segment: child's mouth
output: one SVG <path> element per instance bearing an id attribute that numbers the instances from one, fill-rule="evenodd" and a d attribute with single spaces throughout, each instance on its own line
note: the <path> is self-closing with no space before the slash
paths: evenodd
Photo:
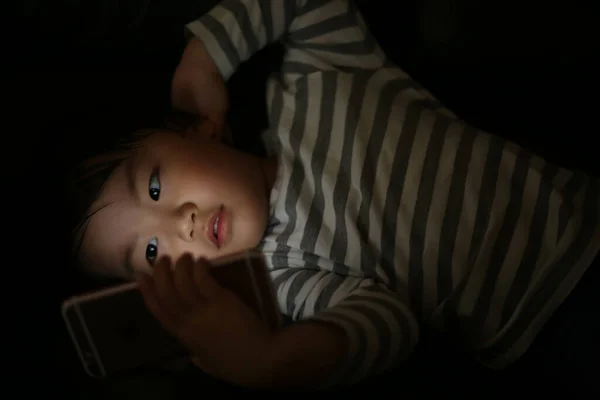
<path id="1" fill-rule="evenodd" d="M 217 240 L 218 242 L 218 230 L 220 215 L 217 215 L 217 216 L 213 225 L 213 234 Z"/>
<path id="2" fill-rule="evenodd" d="M 226 237 L 226 218 L 224 210 L 224 206 L 221 205 L 218 210 L 211 218 L 210 223 L 212 223 L 210 234 L 210 238 L 213 243 L 216 247 L 220 249 L 225 241 Z"/>

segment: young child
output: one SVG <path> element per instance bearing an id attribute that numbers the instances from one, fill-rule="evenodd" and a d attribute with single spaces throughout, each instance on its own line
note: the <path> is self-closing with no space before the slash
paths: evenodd
<path id="1" fill-rule="evenodd" d="M 421 326 L 434 326 L 460 342 L 484 365 L 499 369 L 524 355 L 546 322 L 585 274 L 600 249 L 600 180 L 555 166 L 514 144 L 471 127 L 442 106 L 398 67 L 390 63 L 369 33 L 353 4 L 343 0 L 226 0 L 186 28 L 191 38 L 173 80 L 173 105 L 206 117 L 181 133 L 158 129 L 136 133 L 130 146 L 92 160 L 88 180 L 102 175 L 102 188 L 90 206 L 78 232 L 78 253 L 85 267 L 97 274 L 132 278 L 138 270 L 151 272 L 154 280 L 138 275 L 149 306 L 164 324 L 187 343 L 203 369 L 226 380 L 246 386 L 323 386 L 355 383 L 405 359 L 418 341 Z M 281 39 L 287 48 L 281 70 L 269 79 L 267 91 L 270 127 L 263 135 L 270 157 L 258 158 L 219 143 L 228 99 L 223 84 L 243 61 L 265 46 Z M 282 312 L 300 322 L 276 334 L 265 333 L 232 296 L 222 294 L 204 270 L 205 265 L 185 258 L 174 267 L 160 257 L 176 260 L 185 254 L 210 259 L 256 246 L 266 255 Z M 193 304 L 204 309 L 177 319 L 173 316 Z M 194 315 L 200 322 L 188 323 Z"/>

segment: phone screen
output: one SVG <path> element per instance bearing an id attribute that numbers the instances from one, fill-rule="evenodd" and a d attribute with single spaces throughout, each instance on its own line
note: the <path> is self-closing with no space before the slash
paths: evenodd
<path id="1" fill-rule="evenodd" d="M 186 355 L 185 348 L 164 329 L 147 309 L 140 291 L 132 284 L 128 289 L 115 292 L 109 295 L 85 301 L 75 302 L 69 307 L 64 308 L 64 315 L 71 332 L 72 338 L 77 343 L 80 356 L 88 373 L 93 376 L 103 377 L 121 371 L 129 370 L 148 365 L 157 365 Z"/>
<path id="2" fill-rule="evenodd" d="M 140 291 L 135 283 L 130 283 L 69 299 L 63 305 L 63 316 L 87 373 L 92 376 L 102 377 L 144 366 L 157 365 L 186 356 L 186 350 L 159 323 L 147 309 Z M 216 280 L 223 286 L 233 291 L 245 303 L 272 329 L 280 327 L 281 319 L 276 303 L 274 290 L 263 257 L 255 254 L 245 254 L 215 261 L 211 271 Z"/>

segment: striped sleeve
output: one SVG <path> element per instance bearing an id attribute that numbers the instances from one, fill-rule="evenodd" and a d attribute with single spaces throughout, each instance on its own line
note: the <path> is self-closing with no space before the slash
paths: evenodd
<path id="1" fill-rule="evenodd" d="M 328 324 L 340 330 L 345 336 L 348 344 L 346 357 L 339 370 L 325 380 L 325 387 L 352 384 L 382 372 L 396 362 L 402 361 L 417 343 L 419 328 L 406 302 L 398 294 L 371 280 L 342 276 L 325 271 L 319 271 L 296 268 L 288 268 L 275 271 L 275 282 L 279 302 L 282 309 L 296 321 Z"/>
<path id="2" fill-rule="evenodd" d="M 296 73 L 309 73 L 317 69 L 330 69 L 334 67 L 377 68 L 383 65 L 385 58 L 375 40 L 371 37 L 361 16 L 350 0 L 224 0 L 208 13 L 186 25 L 186 34 L 201 40 L 224 78 L 228 79 L 242 62 L 267 45 L 282 39 L 287 48 L 286 65 Z"/>

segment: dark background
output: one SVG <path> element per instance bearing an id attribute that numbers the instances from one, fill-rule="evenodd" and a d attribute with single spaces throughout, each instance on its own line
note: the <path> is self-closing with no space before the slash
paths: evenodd
<path id="1" fill-rule="evenodd" d="M 69 206 L 64 197 L 66 171 L 71 163 L 82 155 L 81 142 L 98 134 L 114 135 L 138 116 L 159 115 L 167 112 L 170 77 L 184 46 L 182 25 L 211 8 L 215 1 L 119 0 L 56 1 L 24 0 L 16 4 L 16 14 L 7 13 L 3 36 L 1 93 L 5 99 L 2 118 L 2 199 L 4 275 L 2 282 L 5 379 L 14 384 L 20 396 L 27 392 L 78 398 L 176 398 L 186 390 L 213 387 L 218 384 L 190 371 L 177 373 L 150 372 L 118 381 L 94 382 L 84 377 L 59 316 L 60 300 L 80 289 L 67 271 Z M 397 1 L 357 1 L 387 54 L 464 119 L 482 128 L 514 140 L 563 165 L 582 168 L 599 175 L 597 136 L 598 83 L 595 76 L 599 49 L 600 26 L 591 2 L 573 1 L 544 2 L 540 1 L 414 0 Z M 266 51 L 246 66 L 229 82 L 232 92 L 231 122 L 239 144 L 245 148 L 254 145 L 245 129 L 257 132 L 264 123 L 264 111 L 255 97 L 263 96 L 262 81 L 280 54 L 277 48 Z M 448 358 L 425 368 L 438 371 L 450 368 L 457 377 L 452 391 L 443 385 L 446 393 L 477 385 L 477 378 Z M 434 386 L 414 374 L 410 390 L 431 391 Z M 397 390 L 408 386 L 396 380 Z"/>

